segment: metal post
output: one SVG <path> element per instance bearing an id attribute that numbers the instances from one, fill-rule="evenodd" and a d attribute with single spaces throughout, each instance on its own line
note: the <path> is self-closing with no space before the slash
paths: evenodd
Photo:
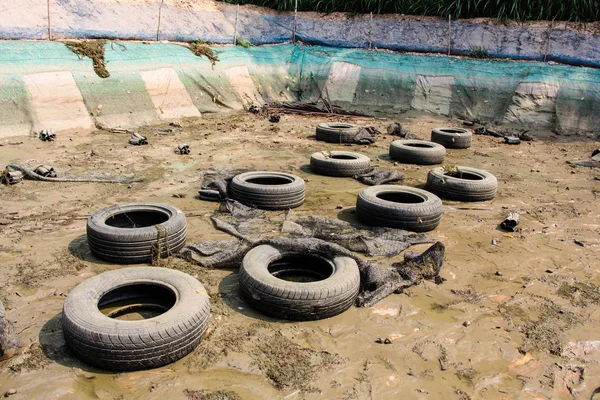
<path id="1" fill-rule="evenodd" d="M 369 39 L 369 50 L 373 49 L 372 48 L 372 40 L 373 22 L 373 12 L 371 12 L 370 15 L 370 22 Z"/>
<path id="2" fill-rule="evenodd" d="M 233 44 L 236 45 L 237 45 L 237 31 L 238 21 L 239 7 L 239 3 L 237 6 L 235 18 L 234 36 Z"/>
<path id="3" fill-rule="evenodd" d="M 295 43 L 296 41 L 297 20 L 298 2 L 298 0 L 295 0 L 294 20 L 293 29 L 293 35 L 292 42 Z"/>
<path id="4" fill-rule="evenodd" d="M 448 56 L 452 55 L 451 54 L 451 39 L 452 35 L 451 24 L 451 15 L 449 15 L 448 35 Z"/>
<path id="5" fill-rule="evenodd" d="M 47 0 L 47 9 L 48 27 L 48 31 L 49 39 L 51 42 L 52 38 L 51 22 L 50 9 L 50 0 Z"/>

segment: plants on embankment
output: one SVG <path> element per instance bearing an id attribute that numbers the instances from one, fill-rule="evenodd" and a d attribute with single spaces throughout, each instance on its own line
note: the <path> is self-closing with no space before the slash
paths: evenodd
<path id="1" fill-rule="evenodd" d="M 352 14 L 359 14 L 372 12 L 376 14 L 391 13 L 445 17 L 452 16 L 453 19 L 483 17 L 496 18 L 502 20 L 559 20 L 566 21 L 587 22 L 600 20 L 600 0 L 418 0 L 321 0 L 298 0 L 298 11 L 337 12 L 346 12 Z M 282 11 L 294 11 L 295 0 L 221 0 L 227 3 L 238 4 L 254 4 L 272 8 Z"/>

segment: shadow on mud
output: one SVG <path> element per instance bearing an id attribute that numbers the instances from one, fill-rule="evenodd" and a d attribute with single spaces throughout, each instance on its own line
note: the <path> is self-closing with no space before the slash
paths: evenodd
<path id="1" fill-rule="evenodd" d="M 98 369 L 88 365 L 78 359 L 67 346 L 64 337 L 62 327 L 62 313 L 56 315 L 44 324 L 39 333 L 39 342 L 44 356 L 56 363 L 71 368 L 77 368 L 89 373 L 98 374 L 111 374 L 115 372 Z"/>
<path id="2" fill-rule="evenodd" d="M 68 249 L 69 253 L 80 260 L 89 262 L 97 264 L 101 264 L 112 265 L 112 264 L 101 260 L 92 255 L 91 251 L 89 247 L 86 233 L 76 238 L 68 244 Z"/>

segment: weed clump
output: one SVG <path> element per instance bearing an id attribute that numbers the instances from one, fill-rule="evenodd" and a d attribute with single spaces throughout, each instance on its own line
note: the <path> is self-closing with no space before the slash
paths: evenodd
<path id="1" fill-rule="evenodd" d="M 104 56 L 104 48 L 106 43 L 106 39 L 101 39 L 97 40 L 92 40 L 79 42 L 69 41 L 65 42 L 65 45 L 73 52 L 81 58 L 85 57 L 92 58 L 94 70 L 99 77 L 103 78 L 107 78 L 111 75 L 106 68 Z"/>
<path id="2" fill-rule="evenodd" d="M 237 38 L 237 42 L 236 40 L 237 45 L 245 48 L 249 48 L 253 46 L 250 40 L 246 40 L 241 38 Z"/>
<path id="3" fill-rule="evenodd" d="M 188 47 L 196 56 L 200 57 L 204 56 L 208 58 L 211 63 L 213 68 L 219 60 L 213 51 L 209 46 L 212 42 L 205 42 L 201 39 L 197 40 L 197 41 L 189 43 Z"/>
<path id="4" fill-rule="evenodd" d="M 490 58 L 489 52 L 487 48 L 479 46 L 471 46 L 470 50 L 467 54 L 467 57 L 478 59 L 485 59 Z"/>

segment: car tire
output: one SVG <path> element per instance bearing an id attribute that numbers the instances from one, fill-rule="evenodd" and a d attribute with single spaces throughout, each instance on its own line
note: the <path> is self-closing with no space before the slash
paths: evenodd
<path id="1" fill-rule="evenodd" d="M 312 171 L 318 174 L 322 175 L 340 177 L 350 177 L 362 174 L 371 170 L 369 157 L 357 153 L 341 151 L 334 151 L 328 152 L 324 151 L 312 154 L 310 160 L 310 166 Z"/>
<path id="2" fill-rule="evenodd" d="M 441 164 L 443 161 L 447 150 L 441 144 L 420 140 L 396 140 L 391 143 L 389 151 L 390 157 L 395 160 L 408 164 L 428 165 Z"/>
<path id="3" fill-rule="evenodd" d="M 443 167 L 434 168 L 428 173 L 427 184 L 428 190 L 445 199 L 469 202 L 485 201 L 493 199 L 497 192 L 498 183 L 496 177 L 487 171 L 468 167 L 458 166 L 456 168 L 461 176 L 449 176 Z"/>
<path id="4" fill-rule="evenodd" d="M 299 207 L 305 201 L 305 184 L 304 180 L 297 176 L 290 174 L 278 172 L 258 171 L 253 171 L 240 174 L 234 177 L 231 182 L 230 189 L 232 198 L 245 205 L 267 210 L 284 210 Z"/>

